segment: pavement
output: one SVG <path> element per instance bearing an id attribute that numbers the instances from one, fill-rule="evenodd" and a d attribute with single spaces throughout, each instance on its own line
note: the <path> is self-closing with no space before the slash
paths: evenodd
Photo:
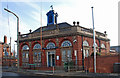
<path id="1" fill-rule="evenodd" d="M 27 70 L 27 72 L 28 72 L 35 75 L 40 76 L 38 75 L 43 75 L 56 76 L 69 77 L 79 77 L 92 78 L 120 78 L 120 74 L 110 73 L 112 74 L 98 73 L 94 74 L 96 73 L 90 73 L 79 71 L 70 72 L 60 71 L 53 71 L 55 72 L 51 71 L 39 71 Z"/>
<path id="2" fill-rule="evenodd" d="M 31 69 L 27 70 L 29 69 L 25 70 L 21 69 L 18 71 L 17 69 L 13 69 L 11 68 L 10 70 L 10 67 L 8 71 L 8 69 L 3 69 L 3 72 L 7 72 L 7 71 L 16 73 L 20 73 L 32 76 L 39 76 L 43 75 L 44 76 L 49 76 L 47 77 L 52 76 L 56 77 L 54 78 L 59 77 L 63 77 L 68 78 L 66 77 L 71 78 L 75 77 L 86 78 L 120 78 L 120 74 L 116 73 L 91 73 L 80 71 L 65 72 L 64 70 L 59 70 L 51 71 L 47 71 L 43 70 L 45 71 L 41 70 L 29 70 Z"/>

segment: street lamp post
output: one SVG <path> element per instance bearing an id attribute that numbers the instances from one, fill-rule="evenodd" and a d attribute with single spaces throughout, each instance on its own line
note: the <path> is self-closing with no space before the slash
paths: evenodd
<path id="1" fill-rule="evenodd" d="M 94 7 L 90 7 L 92 8 L 92 15 L 93 27 L 93 35 L 94 47 L 94 73 L 96 73 L 96 51 L 95 38 L 95 32 L 94 21 L 93 8 Z"/>
<path id="2" fill-rule="evenodd" d="M 17 64 L 18 68 L 18 72 L 19 70 L 19 37 L 18 39 L 19 35 L 19 18 L 16 14 L 5 8 L 4 9 L 4 10 L 14 15 L 15 17 L 16 15 L 17 21 L 17 62 L 18 66 Z"/>

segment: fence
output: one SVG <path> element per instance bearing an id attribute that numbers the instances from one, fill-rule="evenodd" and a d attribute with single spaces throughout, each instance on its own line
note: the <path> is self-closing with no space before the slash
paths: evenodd
<path id="1" fill-rule="evenodd" d="M 68 61 L 63 63 L 64 64 L 58 65 L 57 64 L 54 66 L 47 66 L 47 64 L 45 65 L 40 64 L 42 65 L 40 66 L 35 65 L 37 64 L 30 64 L 26 65 L 22 64 L 22 66 L 20 66 L 21 69 L 32 70 L 47 71 L 51 71 L 56 72 L 57 70 L 57 72 L 61 71 L 68 72 L 73 72 L 77 71 L 86 72 L 88 71 L 86 66 L 82 66 L 82 61 L 83 60 L 77 60 L 77 62 L 76 64 L 76 60 L 73 60 L 69 62 Z M 81 65 L 79 65 L 80 63 Z"/>

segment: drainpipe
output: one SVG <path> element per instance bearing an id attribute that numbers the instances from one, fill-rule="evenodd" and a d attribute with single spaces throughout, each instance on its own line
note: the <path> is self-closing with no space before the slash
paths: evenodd
<path id="1" fill-rule="evenodd" d="M 99 52 L 101 52 L 101 42 L 99 38 Z"/>
<path id="2" fill-rule="evenodd" d="M 84 58 L 83 47 L 83 35 L 81 36 L 82 38 L 82 65 L 84 71 Z"/>

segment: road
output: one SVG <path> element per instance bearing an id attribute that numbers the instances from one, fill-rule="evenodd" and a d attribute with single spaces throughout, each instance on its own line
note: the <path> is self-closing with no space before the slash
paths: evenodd
<path id="1" fill-rule="evenodd" d="M 3 72 L 2 74 L 2 78 L 74 78 L 72 77 L 60 76 L 54 76 L 40 75 L 37 76 L 33 75 L 29 75 L 21 73 L 7 72 Z M 87 77 L 73 77 L 75 78 L 89 78 Z"/>
<path id="2" fill-rule="evenodd" d="M 26 75 L 22 74 L 11 72 L 2 72 L 2 76 L 24 76 Z"/>
<path id="3" fill-rule="evenodd" d="M 120 78 L 120 76 L 103 76 L 105 75 L 101 76 L 97 76 L 97 75 L 92 77 L 90 76 L 79 76 L 75 75 L 73 76 L 69 76 L 55 75 L 44 75 L 40 74 L 38 75 L 31 73 L 33 74 L 29 73 L 25 73 L 19 72 L 21 73 L 7 72 L 2 72 L 2 78 Z"/>

